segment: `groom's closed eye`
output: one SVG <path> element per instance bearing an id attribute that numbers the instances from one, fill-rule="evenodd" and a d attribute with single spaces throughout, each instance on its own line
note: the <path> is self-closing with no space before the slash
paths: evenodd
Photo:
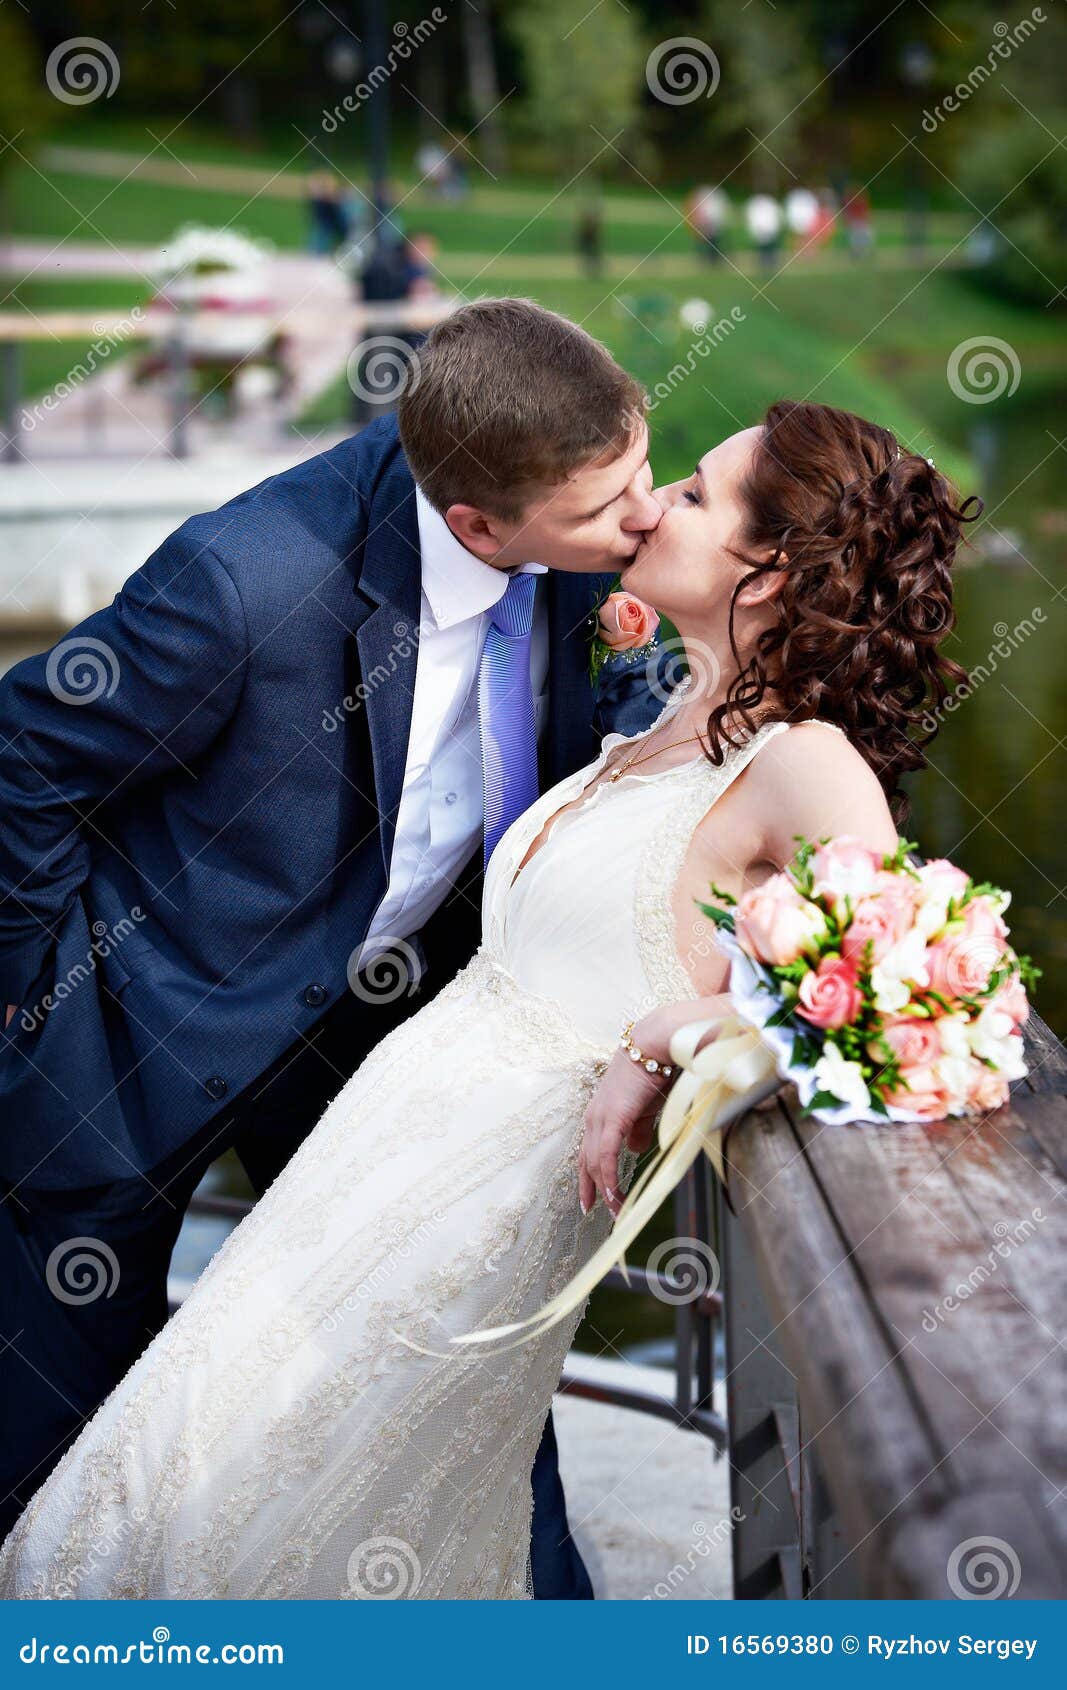
<path id="1" fill-rule="evenodd" d="M 621 498 L 621 493 L 614 496 L 601 506 L 581 517 L 577 520 L 584 522 L 592 521 L 601 515 Z"/>

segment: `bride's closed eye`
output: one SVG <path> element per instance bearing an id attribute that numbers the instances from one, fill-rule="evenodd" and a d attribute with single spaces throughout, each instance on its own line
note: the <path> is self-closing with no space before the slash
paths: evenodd
<path id="1" fill-rule="evenodd" d="M 698 490 L 694 488 L 689 488 L 684 491 L 683 496 L 686 501 L 693 505 L 699 506 L 702 502 L 700 494 Z"/>

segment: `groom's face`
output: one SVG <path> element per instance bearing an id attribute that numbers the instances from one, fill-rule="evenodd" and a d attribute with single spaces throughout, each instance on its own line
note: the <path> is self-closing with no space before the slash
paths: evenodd
<path id="1" fill-rule="evenodd" d="M 451 506 L 447 514 L 448 523 L 464 545 L 488 562 L 505 568 L 533 560 L 567 572 L 592 573 L 621 570 L 632 558 L 641 540 L 658 525 L 663 509 L 652 495 L 652 475 L 648 460 L 648 432 L 643 420 L 623 453 L 586 464 L 560 484 L 533 493 L 518 520 L 510 522 L 465 506 Z"/>

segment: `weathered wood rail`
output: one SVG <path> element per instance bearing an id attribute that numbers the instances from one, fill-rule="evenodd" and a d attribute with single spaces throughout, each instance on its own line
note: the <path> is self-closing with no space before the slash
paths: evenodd
<path id="1" fill-rule="evenodd" d="M 1031 1074 L 1006 1107 L 985 1119 L 888 1128 L 820 1128 L 783 1099 L 745 1119 L 731 1136 L 729 1192 L 736 1214 L 721 1217 L 732 1501 L 743 1517 L 732 1538 L 737 1597 L 950 1597 L 965 1592 L 1047 1598 L 1067 1596 L 1067 1057 L 1047 1027 L 1033 1020 L 1027 1030 Z"/>

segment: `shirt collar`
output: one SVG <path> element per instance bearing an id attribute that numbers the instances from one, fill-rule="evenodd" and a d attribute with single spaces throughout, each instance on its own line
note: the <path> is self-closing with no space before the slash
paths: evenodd
<path id="1" fill-rule="evenodd" d="M 488 611 L 505 594 L 510 573 L 545 573 L 547 568 L 540 563 L 528 562 L 509 572 L 495 567 L 478 558 L 459 542 L 440 513 L 428 501 L 420 488 L 416 485 L 416 503 L 421 559 L 421 578 L 425 603 L 436 628 L 445 629 Z"/>

